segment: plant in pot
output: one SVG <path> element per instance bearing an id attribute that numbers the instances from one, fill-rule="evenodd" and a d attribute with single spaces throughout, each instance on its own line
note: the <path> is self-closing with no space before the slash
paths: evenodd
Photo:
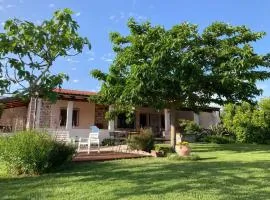
<path id="1" fill-rule="evenodd" d="M 175 148 L 176 151 L 179 156 L 189 156 L 191 151 L 191 149 L 188 142 L 184 141 L 183 141 L 179 143 L 178 143 Z"/>
<path id="2" fill-rule="evenodd" d="M 155 157 L 165 157 L 168 155 L 166 154 L 173 153 L 174 153 L 174 149 L 172 148 L 170 144 L 155 144 L 154 146 L 154 150 L 151 150 L 151 155 Z"/>

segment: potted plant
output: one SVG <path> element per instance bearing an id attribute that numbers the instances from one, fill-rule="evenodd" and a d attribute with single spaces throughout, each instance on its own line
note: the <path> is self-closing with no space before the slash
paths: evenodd
<path id="1" fill-rule="evenodd" d="M 175 148 L 176 151 L 179 156 L 189 156 L 191 151 L 191 149 L 188 142 L 184 141 L 179 143 L 178 143 Z"/>

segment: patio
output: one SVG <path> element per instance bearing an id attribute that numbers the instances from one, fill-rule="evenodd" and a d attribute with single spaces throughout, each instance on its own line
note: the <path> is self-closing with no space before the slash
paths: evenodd
<path id="1" fill-rule="evenodd" d="M 147 155 L 146 155 L 131 153 L 120 152 L 110 151 L 106 151 L 102 150 L 99 154 L 97 151 L 89 153 L 88 155 L 87 152 L 81 152 L 76 155 L 73 159 L 72 161 L 75 162 L 79 162 L 104 161 L 112 160 L 125 159 L 129 159 L 147 157 Z"/>

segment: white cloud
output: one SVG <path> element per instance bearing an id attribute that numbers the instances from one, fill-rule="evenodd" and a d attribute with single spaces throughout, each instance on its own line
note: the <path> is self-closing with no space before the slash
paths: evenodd
<path id="1" fill-rule="evenodd" d="M 79 12 L 78 12 L 74 15 L 77 17 L 78 17 L 82 14 Z"/>
<path id="2" fill-rule="evenodd" d="M 40 25 L 41 25 L 42 21 L 41 23 L 41 20 L 37 20 L 36 19 L 35 24 Z"/>
<path id="3" fill-rule="evenodd" d="M 72 83 L 78 83 L 80 81 L 76 79 L 72 81 L 74 82 Z"/>
<path id="4" fill-rule="evenodd" d="M 116 16 L 114 15 L 113 15 L 108 18 L 111 20 L 115 20 Z"/>
<path id="5" fill-rule="evenodd" d="M 138 20 L 141 21 L 146 21 L 148 18 L 146 16 L 138 14 L 138 13 L 129 12 L 128 15 L 129 17 L 133 17 Z"/>
<path id="6" fill-rule="evenodd" d="M 91 56 L 95 56 L 95 52 L 93 51 L 88 51 L 85 53 Z"/>
<path id="7" fill-rule="evenodd" d="M 101 88 L 101 85 L 99 83 L 96 87 L 96 88 L 91 89 L 91 92 L 99 92 Z"/>
<path id="8" fill-rule="evenodd" d="M 7 9 L 12 8 L 17 6 L 10 4 L 9 4 L 6 6 Z"/>
<path id="9" fill-rule="evenodd" d="M 125 18 L 125 13 L 124 12 L 120 12 L 120 18 L 123 19 Z"/>
<path id="10" fill-rule="evenodd" d="M 113 61 L 114 55 L 111 53 L 107 53 L 109 54 L 104 54 L 100 59 L 106 62 L 112 62 Z"/>
<path id="11" fill-rule="evenodd" d="M 72 63 L 79 63 L 79 61 L 78 60 L 74 60 L 70 58 L 69 58 L 65 61 Z"/>
<path id="12" fill-rule="evenodd" d="M 50 8 L 54 8 L 55 6 L 56 5 L 52 3 L 50 4 L 49 5 Z"/>
<path id="13" fill-rule="evenodd" d="M 72 68 L 71 69 L 71 70 L 76 71 L 76 68 L 74 67 Z"/>
<path id="14" fill-rule="evenodd" d="M 133 17 L 139 21 L 146 21 L 148 18 L 146 16 L 131 12 L 127 13 L 121 11 L 119 14 L 109 16 L 109 20 L 110 20 L 116 23 L 122 20 L 126 20 L 128 18 Z"/>

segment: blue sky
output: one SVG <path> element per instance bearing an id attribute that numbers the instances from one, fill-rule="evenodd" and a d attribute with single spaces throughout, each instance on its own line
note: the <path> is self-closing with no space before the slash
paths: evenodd
<path id="1" fill-rule="evenodd" d="M 262 53 L 270 52 L 270 0 L 264 0 L 257 1 L 251 0 L 225 0 L 221 1 L 213 0 L 206 0 L 202 1 L 194 0 L 169 0 L 165 1 L 157 0 L 98 0 L 94 1 L 82 0 L 48 0 L 44 1 L 38 0 L 0 0 L 0 24 L 9 18 L 15 18 L 30 20 L 39 24 L 42 20 L 50 18 L 55 10 L 65 8 L 70 8 L 75 12 L 74 17 L 80 26 L 79 33 L 90 40 L 92 47 L 91 51 L 84 51 L 84 53 L 76 57 L 58 59 L 53 68 L 53 72 L 65 72 L 70 76 L 70 80 L 64 83 L 63 88 L 97 91 L 99 88 L 99 83 L 88 75 L 91 69 L 98 68 L 107 71 L 113 58 L 112 48 L 109 39 L 109 33 L 112 31 L 117 31 L 123 34 L 127 34 L 126 22 L 130 16 L 134 17 L 140 21 L 150 20 L 154 24 L 160 24 L 168 28 L 178 23 L 186 21 L 197 24 L 203 29 L 214 21 L 221 21 L 235 25 L 246 25 L 255 31 L 263 31 L 267 32 L 267 36 L 263 39 L 254 45 L 257 52 Z M 270 96 L 270 81 L 261 82 L 257 85 L 264 90 L 263 96 Z M 1 25 L 0 31 L 4 30 Z"/>

